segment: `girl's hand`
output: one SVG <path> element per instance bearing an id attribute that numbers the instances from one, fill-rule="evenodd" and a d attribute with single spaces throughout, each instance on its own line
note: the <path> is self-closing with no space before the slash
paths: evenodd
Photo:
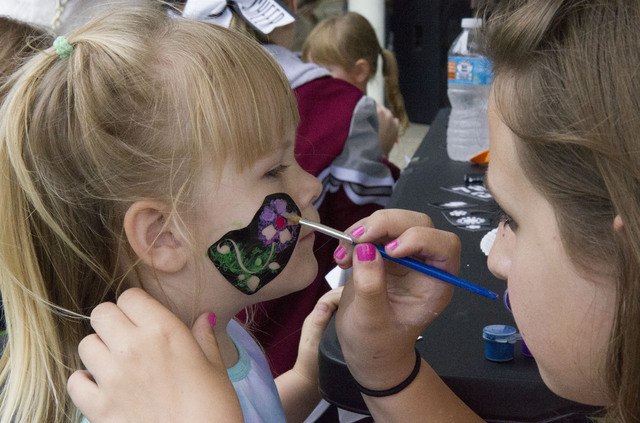
<path id="1" fill-rule="evenodd" d="M 388 157 L 390 152 L 395 144 L 399 141 L 400 124 L 399 119 L 395 117 L 389 109 L 382 105 L 376 104 L 377 108 L 378 122 L 378 133 L 383 157 Z"/>
<path id="2" fill-rule="evenodd" d="M 336 317 L 336 329 L 344 357 L 351 372 L 358 382 L 369 389 L 382 390 L 395 386 L 404 380 L 411 371 L 415 363 L 414 345 L 417 337 L 444 309 L 452 298 L 453 286 L 389 261 L 384 261 L 377 250 L 370 244 L 357 245 L 354 250 L 342 243 L 347 252 L 345 257 L 343 249 L 334 256 L 342 268 L 353 266 L 352 280 L 345 286 Z M 460 241 L 455 234 L 434 229 L 428 216 L 420 213 L 403 210 L 381 210 L 355 224 L 348 230 L 359 243 L 375 242 L 386 246 L 385 250 L 391 257 L 403 257 L 410 256 L 454 274 L 458 272 L 460 263 Z"/>
<path id="3" fill-rule="evenodd" d="M 291 423 L 304 421 L 317 405 L 321 398 L 318 386 L 318 352 L 321 337 L 333 313 L 337 308 L 342 292 L 342 286 L 326 293 L 318 301 L 314 309 L 307 317 L 303 323 L 297 358 L 293 368 L 276 378 L 276 385 L 284 406 L 287 422 Z"/>
<path id="4" fill-rule="evenodd" d="M 194 324 L 193 333 L 176 316 L 141 289 L 125 290 L 116 303 L 101 303 L 91 313 L 91 324 L 96 333 L 83 338 L 78 348 L 81 359 L 87 369 L 74 372 L 68 380 L 67 389 L 73 402 L 92 423 L 130 421 L 202 421 L 243 422 L 242 411 L 220 355 L 207 314 L 202 315 Z"/>
<path id="5" fill-rule="evenodd" d="M 324 332 L 331 317 L 338 307 L 342 293 L 343 287 L 339 287 L 324 294 L 318 301 L 314 309 L 307 317 L 303 323 L 297 358 L 293 368 L 295 372 L 307 380 L 317 385 L 318 381 L 318 353 L 321 336 Z"/>

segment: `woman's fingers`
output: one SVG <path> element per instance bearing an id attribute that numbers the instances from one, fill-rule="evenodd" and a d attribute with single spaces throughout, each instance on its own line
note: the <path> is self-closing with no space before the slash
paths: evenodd
<path id="1" fill-rule="evenodd" d="M 353 275 L 353 305 L 354 313 L 363 315 L 367 317 L 366 321 L 361 321 L 368 326 L 376 327 L 380 323 L 384 323 L 389 320 L 390 308 L 385 273 L 384 264 L 381 256 L 371 243 L 358 244 L 355 248 L 353 266 L 354 270 Z"/>
<path id="2" fill-rule="evenodd" d="M 446 270 L 451 273 L 456 273 L 459 271 L 461 244 L 459 237 L 453 233 L 426 227 L 413 227 L 407 230 L 394 240 L 386 244 L 385 251 L 390 257 L 415 257 L 427 263 Z"/>
<path id="3" fill-rule="evenodd" d="M 138 288 L 132 288 L 123 292 L 119 297 L 116 304 L 108 302 L 102 303 L 95 307 L 91 314 L 91 325 L 100 338 L 109 349 L 116 348 L 130 337 L 135 337 L 137 327 L 144 327 L 157 328 L 169 336 L 173 333 L 179 333 L 175 325 L 183 325 L 169 310 L 143 290 Z"/>
<path id="4" fill-rule="evenodd" d="M 392 257 L 414 257 L 452 273 L 459 271 L 460 240 L 454 233 L 433 229 L 431 220 L 426 214 L 404 210 L 389 210 L 379 211 L 366 218 L 361 220 L 346 231 L 359 243 L 372 242 L 384 245 L 386 253 Z M 353 258 L 353 247 L 342 241 L 334 253 L 334 258 L 339 267 L 346 268 L 351 266 Z M 398 272 L 404 268 L 389 263 L 388 267 L 391 272 Z"/>
<path id="5" fill-rule="evenodd" d="M 350 227 L 347 231 L 355 238 L 358 243 L 365 242 L 385 242 L 395 238 L 408 229 L 412 227 L 432 227 L 432 221 L 426 214 L 407 210 L 393 209 L 386 209 L 374 212 L 371 216 L 361 220 Z"/>
<path id="6" fill-rule="evenodd" d="M 112 347 L 115 339 L 121 339 L 124 333 L 131 331 L 135 326 L 129 319 L 125 313 L 115 304 L 110 302 L 106 302 L 98 305 L 92 310 L 90 318 L 91 325 L 96 333 L 108 348 Z"/>
<path id="7" fill-rule="evenodd" d="M 93 409 L 99 409 L 102 407 L 98 404 L 100 396 L 100 391 L 90 372 L 85 370 L 78 370 L 72 373 L 67 382 L 67 391 L 71 399 L 78 408 L 82 410 Z M 91 414 L 84 417 L 91 419 Z"/>
<path id="8" fill-rule="evenodd" d="M 125 314 L 131 322 L 137 326 L 150 325 L 155 325 L 159 322 L 178 322 L 173 313 L 167 308 L 145 291 L 139 288 L 131 288 L 122 293 L 118 298 L 117 305 Z"/>
<path id="9" fill-rule="evenodd" d="M 426 214 L 406 210 L 394 209 L 386 209 L 374 212 L 372 215 L 357 222 L 345 231 L 358 243 L 373 242 L 384 244 L 395 239 L 408 229 L 414 226 L 431 227 L 431 220 Z M 353 250 L 354 246 L 343 241 L 341 241 L 334 253 L 334 259 L 340 268 L 350 268 L 353 257 Z"/>
<path id="10" fill-rule="evenodd" d="M 204 313 L 195 321 L 191 331 L 193 335 L 209 362 L 223 369 L 225 368 L 220 353 L 216 338 L 213 330 L 213 326 L 215 323 L 212 313 Z"/>
<path id="11" fill-rule="evenodd" d="M 90 334 L 81 340 L 78 346 L 78 350 L 79 356 L 86 369 L 93 375 L 96 376 L 95 382 L 99 384 L 99 376 L 103 374 L 103 373 L 96 370 L 107 368 L 111 358 L 110 352 L 108 348 L 97 334 Z"/>

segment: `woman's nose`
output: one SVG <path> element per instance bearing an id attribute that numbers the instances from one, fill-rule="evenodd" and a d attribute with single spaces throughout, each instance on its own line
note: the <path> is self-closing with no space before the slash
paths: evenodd
<path id="1" fill-rule="evenodd" d="M 500 223 L 497 234 L 489 253 L 487 263 L 489 269 L 497 278 L 505 280 L 508 279 L 509 270 L 511 265 L 511 258 L 512 244 L 511 239 L 513 235 L 509 231 L 505 226 L 504 223 Z"/>

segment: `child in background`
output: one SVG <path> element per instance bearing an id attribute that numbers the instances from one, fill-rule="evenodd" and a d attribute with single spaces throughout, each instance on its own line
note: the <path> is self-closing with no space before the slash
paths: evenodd
<path id="1" fill-rule="evenodd" d="M 284 2 L 243 0 L 228 2 L 220 0 L 187 0 L 182 16 L 234 29 L 255 38 L 281 65 L 296 96 L 300 118 L 295 147 L 296 158 L 301 167 L 322 181 L 322 192 L 314 204 L 318 209 L 322 223 L 343 231 L 354 222 L 382 208 L 388 203 L 399 169 L 383 157 L 378 136 L 378 126 L 389 125 L 378 118 L 375 102 L 351 84 L 332 77 L 326 69 L 311 63 L 305 63 L 290 49 L 294 41 L 295 25 L 293 14 L 281 5 L 285 4 L 295 11 L 298 1 L 290 0 Z M 274 374 L 278 375 L 292 368 L 295 362 L 302 323 L 322 295 L 330 289 L 324 277 L 335 265 L 333 254 L 338 241 L 317 233 L 314 249 L 318 263 L 318 275 L 312 284 L 304 290 L 261 304 L 253 310 L 251 322 L 252 332 L 264 347 Z M 246 11 L 258 3 L 263 10 L 279 10 L 280 15 L 290 18 L 280 20 L 284 25 L 262 30 L 258 28 L 265 20 L 254 20 Z"/>
<path id="2" fill-rule="evenodd" d="M 5 228 L 0 235 L 0 285 L 7 326 L 7 342 L 0 364 L 0 421 L 63 422 L 80 420 L 80 414 L 64 391 L 72 370 L 81 368 L 81 360 L 99 342 L 98 352 L 128 353 L 114 347 L 104 332 L 79 343 L 92 330 L 84 316 L 102 302 L 115 301 L 126 288 L 141 287 L 189 327 L 204 313 L 214 329 L 223 365 L 227 368 L 247 421 L 301 421 L 320 399 L 317 387 L 317 352 L 319 337 L 328 320 L 335 296 L 328 298 L 302 329 L 304 336 L 295 370 L 283 375 L 275 384 L 260 348 L 233 316 L 241 309 L 306 287 L 315 278 L 317 267 L 313 252 L 314 233 L 290 227 L 277 218 L 287 209 L 317 221 L 312 203 L 320 193 L 320 183 L 297 165 L 293 153 L 298 114 L 294 96 L 279 66 L 260 46 L 241 34 L 195 21 L 169 18 L 162 9 L 151 6 L 115 9 L 54 42 L 54 46 L 36 54 L 9 79 L 0 119 L 0 218 Z M 253 241 L 257 236 L 244 228 L 269 212 L 274 223 L 264 227 L 259 240 L 287 256 L 278 262 L 266 260 L 270 267 L 256 286 L 254 276 L 230 278 L 215 256 L 226 252 L 222 239 Z M 91 325 L 97 330 L 116 326 L 115 304 L 107 303 L 93 311 Z M 217 372 L 200 353 L 200 360 L 191 358 L 179 369 L 207 369 L 224 384 L 225 372 Z M 74 378 L 85 392 L 94 392 L 104 381 L 79 371 Z M 199 386 L 188 392 L 176 388 L 176 402 L 202 400 Z M 207 399 L 222 408 L 234 398 L 230 384 L 228 393 Z M 188 341 L 167 336 L 167 350 Z M 102 354 L 97 361 L 86 360 L 87 369 L 106 363 Z M 157 409 L 159 398 L 148 397 L 149 409 Z"/>
<path id="3" fill-rule="evenodd" d="M 392 52 L 380 46 L 375 32 L 369 21 L 360 14 L 353 12 L 348 12 L 344 14 L 327 18 L 316 25 L 307 38 L 302 49 L 302 57 L 304 61 L 316 63 L 328 69 L 335 78 L 339 78 L 349 82 L 357 87 L 366 95 L 368 82 L 375 77 L 378 66 L 378 58 L 382 56 L 382 73 L 384 80 L 385 99 L 390 104 L 392 113 L 395 118 L 395 124 L 387 127 L 381 127 L 379 133 L 383 154 L 387 157 L 394 144 L 398 142 L 398 138 L 405 131 L 409 124 L 403 98 L 399 88 L 397 60 Z M 382 105 L 378 104 L 377 109 L 379 116 L 391 113 Z M 387 121 L 381 118 L 381 122 Z"/>

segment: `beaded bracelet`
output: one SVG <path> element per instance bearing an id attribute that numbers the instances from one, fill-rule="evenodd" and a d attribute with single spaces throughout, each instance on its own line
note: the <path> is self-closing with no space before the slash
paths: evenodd
<path id="1" fill-rule="evenodd" d="M 389 389 L 383 390 L 371 390 L 361 385 L 356 381 L 355 382 L 359 390 L 363 394 L 373 397 L 381 397 L 390 396 L 398 393 L 410 385 L 417 376 L 419 372 L 421 365 L 421 357 L 417 349 L 415 350 L 416 358 L 416 362 L 414 367 L 412 371 L 406 379 L 396 386 Z"/>

